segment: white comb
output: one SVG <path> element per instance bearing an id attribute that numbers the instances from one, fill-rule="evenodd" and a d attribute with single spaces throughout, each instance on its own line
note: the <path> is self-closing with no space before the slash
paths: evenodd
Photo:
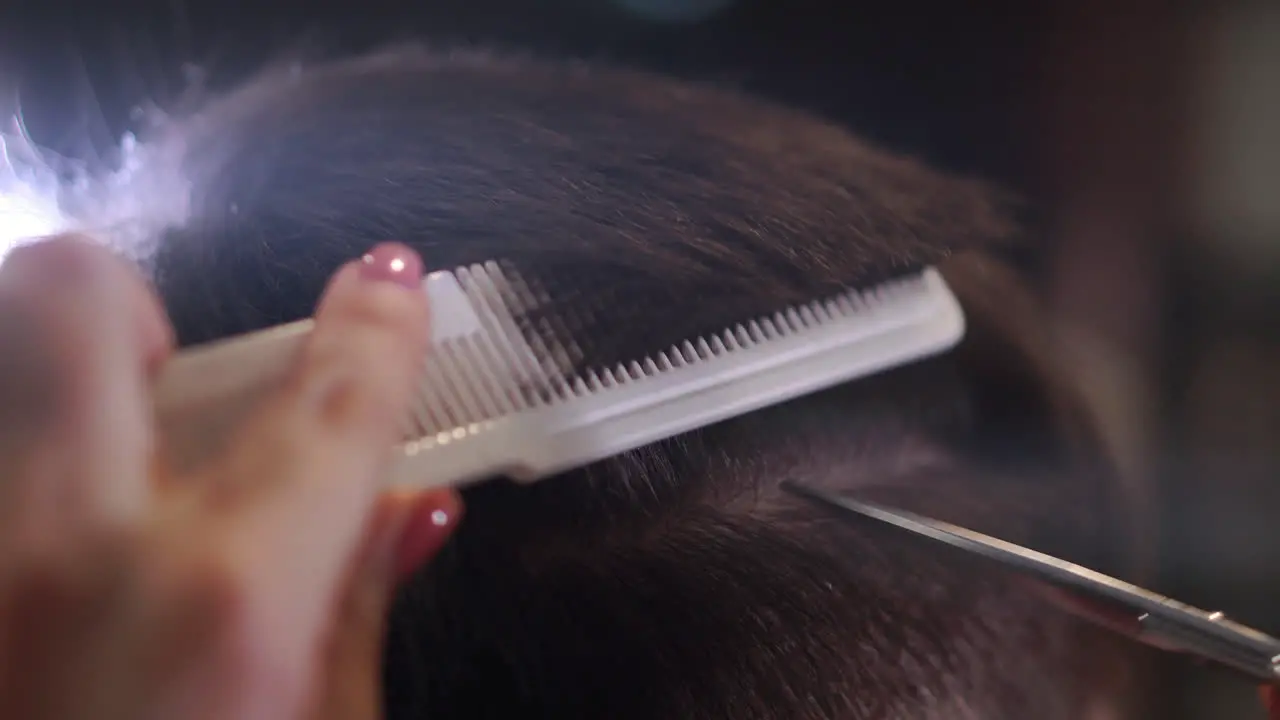
<path id="1" fill-rule="evenodd" d="M 965 327 L 961 307 L 939 273 L 933 269 L 867 289 L 785 309 L 605 371 L 564 376 L 557 360 L 569 353 L 550 339 L 521 331 L 519 319 L 531 306 L 495 262 L 429 275 L 423 282 L 432 307 L 432 351 L 388 479 L 391 484 L 422 488 L 457 486 L 499 475 L 527 483 L 755 410 L 945 351 L 962 339 Z M 157 410 L 173 464 L 193 463 L 215 448 L 242 412 L 282 376 L 312 325 L 306 320 L 180 353 L 164 372 L 157 390 Z"/>

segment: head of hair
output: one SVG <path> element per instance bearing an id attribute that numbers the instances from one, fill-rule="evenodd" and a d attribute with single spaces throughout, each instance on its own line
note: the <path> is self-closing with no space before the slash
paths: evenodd
<path id="1" fill-rule="evenodd" d="M 412 245 L 436 269 L 500 258 L 562 284 L 594 283 L 596 320 L 584 331 L 605 356 L 644 354 L 664 341 L 920 265 L 939 264 L 966 308 L 969 334 L 954 352 L 681 436 L 526 487 L 496 481 L 467 490 L 468 517 L 445 553 L 404 588 L 392 615 L 385 679 L 389 718 L 570 717 L 648 720 L 659 718 L 1073 718 L 1117 692 L 1097 658 L 1106 641 L 1047 605 L 1017 577 L 878 527 L 847 526 L 779 492 L 788 477 L 894 504 L 1108 569 L 1122 563 L 1132 499 L 1112 468 L 1085 405 L 1055 361 L 1035 298 L 997 258 L 1020 234 L 1006 198 L 979 182 L 954 178 L 870 146 L 834 124 L 729 91 L 583 63 L 400 49 L 371 57 L 269 71 L 171 123 L 155 142 L 176 144 L 192 188 L 192 218 L 161 237 L 149 264 L 183 344 L 205 341 L 307 316 L 333 270 L 374 243 L 392 238 Z"/>

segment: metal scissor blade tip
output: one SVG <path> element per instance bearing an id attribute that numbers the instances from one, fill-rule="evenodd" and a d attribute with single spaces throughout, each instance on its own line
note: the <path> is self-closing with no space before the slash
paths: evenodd
<path id="1" fill-rule="evenodd" d="M 1280 675 L 1280 640 L 1225 618 L 1221 613 L 1204 611 L 1076 564 L 958 526 L 848 498 L 792 481 L 785 481 L 779 486 L 785 491 L 839 513 L 845 520 L 873 519 L 991 560 L 1067 591 L 1079 593 L 1085 605 L 1074 614 L 1162 650 L 1187 653 L 1267 682 L 1275 682 Z"/>
<path id="2" fill-rule="evenodd" d="M 1000 541 L 909 513 L 894 510 L 871 503 L 856 500 L 787 479 L 779 485 L 783 490 L 849 516 L 853 515 L 873 519 L 925 537 L 943 542 L 959 548 L 974 551 L 989 545 L 994 550 Z"/>
<path id="3" fill-rule="evenodd" d="M 865 518 L 875 520 L 909 532 L 915 536 L 929 539 L 995 562 L 1009 569 L 1082 593 L 1087 597 L 1117 603 L 1134 617 L 1150 610 L 1147 603 L 1134 603 L 1135 599 L 1145 591 L 1073 563 L 955 525 L 861 501 L 854 500 L 792 481 L 786 481 L 782 486 L 784 490 L 839 513 L 848 520 Z"/>
<path id="4" fill-rule="evenodd" d="M 1088 569 L 1030 549 L 948 523 L 862 501 L 855 500 L 792 481 L 785 481 L 781 486 L 784 490 L 840 513 L 847 519 L 868 518 L 908 531 L 917 536 L 927 538 L 1049 580 L 1065 583 L 1081 590 L 1092 591 L 1111 586 L 1119 582 Z"/>

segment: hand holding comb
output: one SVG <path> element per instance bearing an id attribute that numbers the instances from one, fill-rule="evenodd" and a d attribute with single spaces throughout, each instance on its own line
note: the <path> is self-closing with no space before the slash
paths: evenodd
<path id="1" fill-rule="evenodd" d="M 942 352 L 957 343 L 964 333 L 964 319 L 958 302 L 936 269 L 917 271 L 870 287 L 849 290 L 729 324 L 719 331 L 690 338 L 607 367 L 574 367 L 579 343 L 566 328 L 578 326 L 572 319 L 573 302 L 556 303 L 513 269 L 491 262 L 429 275 L 422 285 L 432 305 L 432 348 L 388 481 L 420 488 L 461 485 L 501 474 L 518 481 L 533 481 L 770 405 Z M 312 326 L 307 320 L 186 351 L 172 361 L 157 385 L 157 410 L 171 456 L 165 461 L 177 468 L 195 464 L 213 450 L 246 409 L 280 377 Z"/>

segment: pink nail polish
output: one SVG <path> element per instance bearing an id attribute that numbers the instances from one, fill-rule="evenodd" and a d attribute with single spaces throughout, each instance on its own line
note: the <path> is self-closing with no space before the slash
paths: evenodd
<path id="1" fill-rule="evenodd" d="M 409 575 L 440 550 L 458 525 L 462 512 L 461 501 L 455 493 L 450 492 L 436 496 L 433 501 L 421 502 L 414 510 L 401 538 L 398 554 L 398 575 L 402 577 Z"/>
<path id="2" fill-rule="evenodd" d="M 383 243 L 376 246 L 362 257 L 360 268 L 361 277 L 366 280 L 392 282 L 413 289 L 420 285 L 424 270 L 420 256 L 410 248 L 400 243 Z"/>

